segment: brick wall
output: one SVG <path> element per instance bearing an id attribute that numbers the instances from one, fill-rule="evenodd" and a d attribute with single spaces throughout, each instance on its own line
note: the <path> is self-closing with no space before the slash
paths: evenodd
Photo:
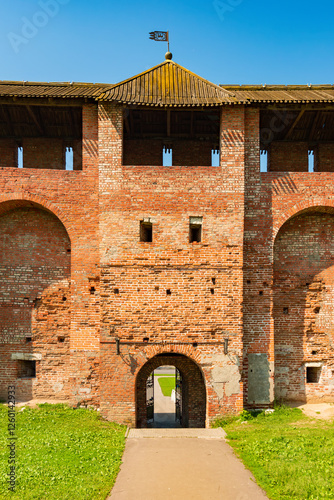
<path id="1" fill-rule="evenodd" d="M 334 252 L 334 215 L 311 213 L 292 218 L 280 229 L 275 242 L 274 257 L 274 298 L 275 346 L 275 371 L 276 377 L 275 390 L 277 399 L 290 400 L 311 401 L 318 397 L 323 401 L 332 399 L 334 394 L 332 375 L 334 368 L 334 347 L 332 302 L 334 293 L 334 274 L 333 270 Z M 311 366 L 318 363 L 322 365 L 319 383 L 306 383 L 306 370 L 307 362 Z"/>
<path id="2" fill-rule="evenodd" d="M 1 278 L 0 283 L 1 309 L 0 334 L 2 341 L 6 343 L 8 348 L 11 344 L 14 348 L 9 350 L 8 355 L 17 350 L 29 353 L 34 352 L 35 342 L 26 343 L 26 337 L 32 337 L 32 316 L 35 307 L 39 307 L 42 295 L 49 299 L 48 289 L 57 282 L 68 281 L 70 274 L 70 241 L 64 227 L 56 217 L 48 212 L 31 208 L 22 208 L 5 213 L 0 219 L 0 238 L 2 242 L 0 261 L 0 270 Z M 41 342 L 42 346 L 49 343 L 52 328 L 48 325 Z M 2 387 L 7 383 L 17 382 L 17 372 L 12 379 L 6 377 L 6 371 L 0 383 Z M 58 325 L 65 323 L 64 329 L 66 337 L 69 337 L 69 320 L 63 322 L 58 318 Z M 23 392 L 26 384 L 20 381 L 17 387 L 18 397 L 22 396 L 21 387 Z M 17 362 L 8 360 L 11 365 L 9 369 L 12 377 L 14 370 L 18 368 Z M 62 302 L 53 302 L 53 310 L 58 309 Z M 43 359 L 40 363 L 43 367 L 49 361 Z M 49 373 L 51 379 L 53 375 L 51 369 Z M 63 294 L 61 300 L 67 295 Z M 47 391 L 45 386 L 42 391 Z"/>
<path id="3" fill-rule="evenodd" d="M 63 139 L 35 138 L 24 138 L 22 142 L 23 150 L 23 164 L 24 168 L 58 169 L 65 169 L 65 147 Z"/>
<path id="4" fill-rule="evenodd" d="M 83 141 L 73 145 L 79 159 L 72 172 L 38 168 L 46 162 L 46 153 L 39 148 L 35 165 L 25 169 L 6 168 L 13 165 L 11 153 L 0 169 L 0 221 L 12 221 L 13 231 L 6 230 L 7 239 L 18 238 L 17 248 L 28 254 L 35 264 L 27 271 L 11 246 L 2 238 L 4 259 L 18 259 L 14 266 L 22 270 L 0 292 L 2 328 L 0 339 L 3 362 L 0 366 L 2 386 L 17 376 L 18 363 L 10 359 L 14 353 L 41 354 L 35 380 L 16 380 L 22 397 L 33 396 L 67 398 L 75 404 L 100 404 L 102 414 L 110 419 L 134 425 L 142 418 L 144 381 L 157 356 L 169 354 L 170 364 L 177 365 L 177 355 L 187 356 L 190 370 L 201 374 L 206 391 L 192 396 L 189 384 L 189 401 L 207 410 L 193 425 L 208 425 L 218 414 L 236 412 L 244 407 L 267 407 L 273 402 L 276 375 L 276 394 L 283 398 L 330 399 L 333 370 L 331 336 L 332 272 L 332 222 L 334 203 L 333 172 L 308 173 L 306 144 L 274 145 L 269 173 L 259 173 L 259 111 L 238 106 L 223 109 L 221 120 L 221 167 L 211 167 L 194 163 L 195 148 L 184 142 L 179 158 L 183 165 L 170 167 L 140 165 L 135 156 L 123 162 L 123 107 L 101 102 L 83 106 Z M 61 226 L 71 247 L 71 270 L 59 267 L 58 252 L 63 246 L 58 240 Z M 189 244 L 189 217 L 203 217 L 202 242 Z M 139 241 L 139 222 L 148 216 L 153 224 L 153 242 L 146 243 Z M 321 363 L 321 377 L 319 383 L 305 383 L 306 363 Z M 331 147 L 322 148 L 322 165 L 330 165 Z M 315 206 L 319 214 L 300 218 L 294 216 Z M 14 218 L 27 213 L 39 215 L 40 219 Z M 297 325 L 289 307 L 305 320 Z M 117 356 L 115 338 L 121 341 L 121 354 Z M 312 276 L 303 289 L 301 283 L 311 271 Z M 27 330 L 31 333 L 31 343 L 22 339 Z M 143 152 L 142 158 L 148 159 L 153 150 Z M 228 353 L 224 352 L 224 343 L 228 338 Z M 7 301 L 20 299 L 20 306 Z M 173 164 L 179 163 L 173 149 Z M 282 305 L 288 297 L 292 306 Z M 46 274 L 36 272 L 43 265 Z M 11 151 L 8 142 L 3 151 Z M 287 384 L 287 370 L 292 375 Z M 286 333 L 294 330 L 292 339 Z"/>
<path id="5" fill-rule="evenodd" d="M 334 144 L 330 143 L 319 143 L 315 149 L 314 158 L 314 172 L 334 172 Z"/>
<path id="6" fill-rule="evenodd" d="M 245 219 L 244 242 L 244 277 L 243 286 L 244 300 L 243 304 L 244 322 L 244 361 L 243 365 L 244 383 L 244 407 L 265 407 L 270 405 L 274 398 L 274 343 L 271 312 L 272 262 L 271 264 L 272 231 L 271 195 L 270 186 L 267 191 L 263 185 L 260 170 L 259 117 L 259 110 L 253 109 L 247 109 L 246 116 L 246 143 L 245 160 L 246 164 L 245 181 Z M 257 379 L 252 379 L 253 373 L 257 373 Z M 264 362 L 260 363 L 261 358 Z"/>
<path id="7" fill-rule="evenodd" d="M 314 318 L 318 320 L 322 313 L 327 329 L 332 322 L 331 315 L 324 305 L 329 303 L 331 295 L 329 290 L 321 298 L 323 303 L 318 314 L 313 310 L 320 305 L 312 306 L 320 299 L 319 290 L 315 293 L 311 287 L 319 287 L 317 274 L 315 280 L 305 280 L 304 288 L 295 285 L 299 274 L 302 282 L 314 248 L 327 248 L 319 258 L 318 264 L 328 270 L 321 272 L 326 290 L 330 289 L 329 268 L 325 268 L 330 260 L 330 232 L 325 227 L 319 232 L 319 223 L 322 213 L 332 213 L 334 204 L 333 173 L 259 173 L 259 163 L 248 161 L 247 175 L 244 258 L 244 341 L 245 407 L 264 406 L 263 393 L 250 390 L 251 399 L 248 394 L 248 383 L 260 359 L 259 354 L 265 354 L 268 358 L 269 364 L 266 369 L 262 364 L 266 377 L 273 385 L 267 401 L 274 399 L 273 381 L 275 376 L 276 397 L 314 401 L 323 401 L 332 399 L 330 384 L 331 370 L 333 356 L 329 347 L 329 334 L 324 332 L 323 326 L 314 328 L 315 336 L 311 334 L 308 339 L 308 347 L 305 341 L 305 333 L 312 323 Z M 281 267 L 282 274 L 286 269 L 286 280 L 277 306 L 277 294 L 274 286 L 273 259 L 275 237 L 285 222 L 290 220 L 295 221 L 290 234 L 291 239 L 286 246 L 287 257 L 282 260 Z M 319 220 L 314 222 L 315 228 L 310 224 L 301 237 L 298 218 L 293 219 L 299 212 L 319 211 Z M 319 383 L 305 384 L 306 363 L 322 363 L 322 377 Z M 304 320 L 294 338 L 290 338 L 289 331 L 296 326 L 296 318 L 301 315 Z M 294 301 L 294 313 L 285 314 L 282 307 L 290 307 L 283 301 L 289 297 Z M 304 242 L 304 250 L 296 251 L 296 241 L 300 236 Z M 291 392 L 287 391 L 287 378 L 291 375 L 292 383 Z M 281 343 L 279 335 L 286 335 Z M 284 343 L 283 354 L 279 352 Z M 318 348 L 319 342 L 323 348 Z M 277 265 L 275 260 L 275 274 Z"/>
<path id="8" fill-rule="evenodd" d="M 123 151 L 123 165 L 146 165 L 150 166 L 155 165 L 162 165 L 163 161 L 163 144 L 162 140 L 153 140 L 147 139 L 143 140 L 133 139 L 124 140 Z"/>
<path id="9" fill-rule="evenodd" d="M 272 142 L 268 152 L 268 171 L 275 172 L 308 172 L 308 144 L 305 142 Z"/>
<path id="10" fill-rule="evenodd" d="M 15 300 L 22 299 L 22 304 L 10 304 L 8 308 L 2 306 L 2 326 L 8 330 L 6 338 L 3 329 L 0 335 L 0 351 L 5 360 L 0 371 L 8 375 L 0 384 L 2 392 L 6 393 L 7 379 L 16 380 L 19 397 L 36 396 L 56 398 L 68 398 L 76 404 L 83 402 L 98 403 L 99 311 L 99 272 L 98 221 L 98 182 L 97 105 L 88 104 L 83 107 L 83 134 L 82 149 L 80 141 L 73 145 L 74 149 L 82 151 L 82 171 L 63 171 L 37 168 L 45 163 L 44 153 L 39 150 L 34 168 L 8 169 L 6 164 L 0 171 L 0 218 L 4 220 L 24 211 L 29 210 L 46 218 L 47 225 L 34 219 L 30 222 L 25 216 L 17 220 L 14 233 L 18 239 L 16 248 L 34 260 L 28 270 L 23 267 L 26 260 L 17 257 L 11 246 L 13 232 L 7 231 L 7 243 L 2 248 L 8 259 L 17 259 L 14 265 L 23 272 L 14 276 L 15 280 L 9 283 L 9 289 L 15 296 Z M 11 362 L 11 355 L 18 353 L 42 354 L 42 359 L 36 361 L 36 379 L 17 381 L 18 362 Z M 71 264 L 71 269 L 59 266 L 59 256 L 56 252 L 64 248 L 64 243 L 60 244 L 58 234 L 60 226 L 67 238 L 66 258 Z M 2 290 L 0 296 L 4 306 L 9 297 L 7 288 Z M 32 336 L 32 341 L 28 343 L 22 338 L 28 333 Z M 39 292 L 41 296 L 35 309 L 33 301 Z M 59 341 L 57 337 L 64 337 L 64 342 Z M 67 253 L 70 241 L 71 254 Z M 52 221 L 56 221 L 56 227 L 51 226 Z M 39 266 L 46 272 L 41 274 Z M 18 331 L 18 341 L 15 336 Z"/>
<path id="11" fill-rule="evenodd" d="M 211 166 L 211 153 L 213 145 L 207 142 L 184 140 L 186 141 L 173 141 L 172 151 L 173 159 L 173 165 L 196 166 Z"/>
<path id="12" fill-rule="evenodd" d="M 157 167 L 153 169 L 139 166 L 122 166 L 122 109 L 105 104 L 100 107 L 99 147 L 100 162 L 101 335 L 111 343 L 104 344 L 101 362 L 101 410 L 108 418 L 136 424 L 135 383 L 137 372 L 151 358 L 141 345 L 137 350 L 132 342 L 141 342 L 147 337 L 149 347 L 153 342 L 166 343 L 161 355 L 172 345 L 176 354 L 186 347 L 198 342 L 198 365 L 208 370 L 208 385 L 207 423 L 219 413 L 236 410 L 242 406 L 242 392 L 240 369 L 242 350 L 242 268 L 244 176 L 244 108 L 229 109 L 223 116 L 221 145 L 222 151 L 222 167 Z M 189 216 L 203 216 L 203 238 L 201 243 L 189 243 Z M 153 243 L 139 242 L 139 222 L 145 217 L 150 217 L 153 223 Z M 115 336 L 128 343 L 124 356 L 115 356 Z M 229 355 L 224 355 L 224 340 L 229 336 Z"/>
<path id="13" fill-rule="evenodd" d="M 17 167 L 17 145 L 15 140 L 11 139 L 0 139 L 0 168 L 4 168 L 9 167 L 13 168 Z"/>

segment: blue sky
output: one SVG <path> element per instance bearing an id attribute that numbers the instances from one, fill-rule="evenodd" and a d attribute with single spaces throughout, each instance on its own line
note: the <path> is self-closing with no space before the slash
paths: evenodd
<path id="1" fill-rule="evenodd" d="M 305 84 L 334 83 L 333 65 L 334 43 L 333 30 L 334 2 L 328 1 L 317 2 L 284 0 L 274 2 L 243 0 L 194 0 L 161 2 L 149 0 L 116 2 L 112 0 L 13 0 L 2 2 L 0 24 L 1 39 L 0 50 L 0 80 L 52 81 L 78 81 L 115 83 L 134 75 L 163 61 L 167 43 L 150 41 L 148 32 L 155 30 L 169 30 L 173 60 L 213 82 L 219 84 Z"/>

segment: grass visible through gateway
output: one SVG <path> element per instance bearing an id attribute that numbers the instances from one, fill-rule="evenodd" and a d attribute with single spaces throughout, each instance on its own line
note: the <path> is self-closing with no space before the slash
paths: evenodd
<path id="1" fill-rule="evenodd" d="M 175 375 L 163 376 L 162 377 L 159 375 L 158 381 L 164 396 L 171 397 L 172 391 L 175 387 Z"/>

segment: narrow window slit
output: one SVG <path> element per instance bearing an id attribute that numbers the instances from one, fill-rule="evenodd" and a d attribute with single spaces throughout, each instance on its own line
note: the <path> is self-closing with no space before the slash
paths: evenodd
<path id="1" fill-rule="evenodd" d="M 172 156 L 172 147 L 165 145 L 163 148 L 163 166 L 171 167 L 173 165 Z"/>
<path id="2" fill-rule="evenodd" d="M 216 166 L 214 167 L 220 166 L 220 152 L 219 148 L 215 148 L 211 150 L 211 166 Z"/>
<path id="3" fill-rule="evenodd" d="M 18 146 L 17 151 L 17 162 L 18 168 L 23 168 L 23 148 L 22 146 Z"/>
<path id="4" fill-rule="evenodd" d="M 268 155 L 267 150 L 261 150 L 260 155 L 260 172 L 267 172 L 268 170 Z"/>
<path id="5" fill-rule="evenodd" d="M 145 219 L 142 221 L 140 221 L 140 241 L 143 242 L 152 242 L 153 240 L 153 230 L 152 223 L 148 220 L 147 222 Z"/>
<path id="6" fill-rule="evenodd" d="M 65 170 L 73 171 L 73 163 L 74 165 L 73 158 L 73 148 L 71 147 L 66 147 L 65 152 Z"/>
<path id="7" fill-rule="evenodd" d="M 310 149 L 308 152 L 308 172 L 314 172 L 314 151 Z"/>
<path id="8" fill-rule="evenodd" d="M 189 242 L 192 243 L 197 242 L 201 242 L 202 240 L 202 217 L 190 217 L 189 220 Z"/>

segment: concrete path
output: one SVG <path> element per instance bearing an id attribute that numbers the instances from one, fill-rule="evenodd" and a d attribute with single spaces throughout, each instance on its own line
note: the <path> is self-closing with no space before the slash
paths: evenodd
<path id="1" fill-rule="evenodd" d="M 154 378 L 154 422 L 151 427 L 158 428 L 167 428 L 180 427 L 180 425 L 176 423 L 175 418 L 175 402 L 172 401 L 171 398 L 163 395 L 159 382 L 159 377 L 155 375 Z M 168 372 L 164 369 L 164 373 Z M 174 371 L 175 374 L 175 368 Z"/>
<path id="2" fill-rule="evenodd" d="M 263 500 L 268 498 L 256 484 L 252 475 L 235 456 L 231 448 L 224 440 L 225 432 L 221 429 L 131 429 L 127 439 L 122 466 L 111 494 L 108 500 Z"/>

